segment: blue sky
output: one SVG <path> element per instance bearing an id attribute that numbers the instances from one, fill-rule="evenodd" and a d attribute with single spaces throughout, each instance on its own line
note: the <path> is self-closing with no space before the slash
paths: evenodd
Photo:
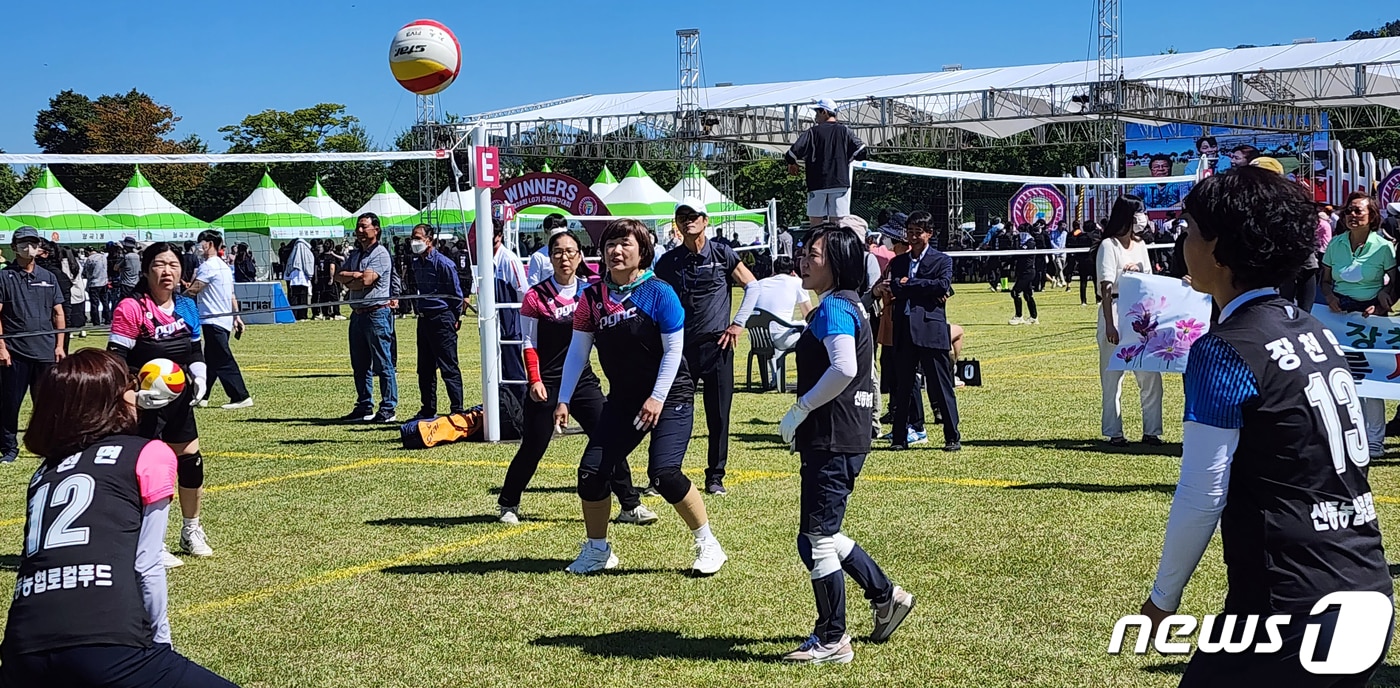
<path id="1" fill-rule="evenodd" d="M 32 135 L 35 114 L 58 90 L 73 89 L 91 96 L 139 88 L 181 115 L 178 134 L 198 133 L 218 152 L 225 147 L 217 129 L 263 109 L 294 109 L 322 102 L 344 103 L 377 142 L 388 143 L 415 118 L 413 97 L 394 83 L 387 65 L 388 44 L 398 27 L 419 17 L 439 20 L 454 30 L 464 46 L 463 76 L 441 96 L 444 110 L 466 114 L 578 94 L 673 88 L 676 82 L 675 28 L 701 28 L 706 83 L 743 83 L 932 71 L 952 62 L 973 68 L 1092 58 L 1093 0 L 875 1 L 855 3 L 820 0 L 772 2 L 712 0 L 702 3 L 644 2 L 424 2 L 372 0 L 181 0 L 30 2 L 0 1 L 0 23 L 9 34 L 0 84 L 0 147 L 11 152 L 37 152 Z M 1267 3 L 1178 0 L 1168 3 L 1124 0 L 1124 56 L 1286 42 L 1304 36 L 1326 41 L 1391 20 L 1379 3 L 1362 3 L 1345 9 L 1298 0 L 1273 0 Z"/>

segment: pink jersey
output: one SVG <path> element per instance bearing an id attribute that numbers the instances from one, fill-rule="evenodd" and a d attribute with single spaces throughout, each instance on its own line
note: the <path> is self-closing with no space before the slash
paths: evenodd
<path id="1" fill-rule="evenodd" d="M 174 496 L 177 471 L 177 461 L 173 450 L 162 441 L 154 440 L 145 445 L 138 456 L 136 467 L 137 478 L 144 506 L 149 505 Z"/>

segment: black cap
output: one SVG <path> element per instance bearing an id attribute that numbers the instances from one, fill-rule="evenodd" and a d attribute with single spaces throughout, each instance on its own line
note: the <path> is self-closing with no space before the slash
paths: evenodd
<path id="1" fill-rule="evenodd" d="M 129 248 L 133 248 L 137 246 L 137 241 L 134 237 L 126 236 L 122 241 L 122 246 Z"/>
<path id="2" fill-rule="evenodd" d="M 35 228 L 26 225 L 16 229 L 12 235 L 12 245 L 17 244 L 22 241 L 28 240 L 32 240 L 36 242 L 41 242 L 42 238 Z"/>

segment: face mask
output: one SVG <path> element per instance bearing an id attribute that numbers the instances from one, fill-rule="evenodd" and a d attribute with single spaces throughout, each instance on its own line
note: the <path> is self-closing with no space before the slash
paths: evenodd
<path id="1" fill-rule="evenodd" d="M 29 258 L 37 258 L 41 251 L 40 246 L 29 244 L 27 244 L 18 248 L 19 254 Z"/>
<path id="2" fill-rule="evenodd" d="M 420 241 L 412 241 L 410 245 L 411 251 L 415 254 L 421 254 L 425 252 L 427 248 L 427 243 Z"/>
<path id="3" fill-rule="evenodd" d="M 1135 231 L 1140 232 L 1146 228 L 1149 223 L 1149 219 L 1147 215 L 1143 213 L 1136 213 L 1134 218 L 1135 222 Z"/>

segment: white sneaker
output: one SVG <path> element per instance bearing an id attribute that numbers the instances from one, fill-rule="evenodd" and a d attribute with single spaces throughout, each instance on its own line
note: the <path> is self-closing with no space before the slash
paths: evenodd
<path id="1" fill-rule="evenodd" d="M 239 402 L 233 402 L 222 405 L 220 409 L 227 410 L 233 410 L 244 409 L 253 407 L 254 403 L 252 397 L 249 397 Z"/>
<path id="2" fill-rule="evenodd" d="M 815 636 L 810 637 L 797 649 L 783 656 L 783 660 L 788 662 L 818 664 L 823 663 L 850 663 L 854 658 L 850 635 L 844 635 L 840 641 L 828 645 L 818 642 Z"/>
<path id="3" fill-rule="evenodd" d="M 619 560 L 615 555 L 610 543 L 605 548 L 601 549 L 592 546 L 585 540 L 577 559 L 566 568 L 567 572 L 580 575 L 594 573 L 609 569 L 613 569 L 619 565 Z"/>
<path id="4" fill-rule="evenodd" d="M 197 405 L 200 408 L 206 408 L 209 406 L 209 402 L 206 400 L 200 400 Z"/>
<path id="5" fill-rule="evenodd" d="M 166 569 L 176 568 L 184 565 L 183 561 L 169 552 L 165 545 L 162 546 L 161 555 L 162 563 Z"/>
<path id="6" fill-rule="evenodd" d="M 520 523 L 518 507 L 500 507 L 498 521 L 503 524 L 514 526 Z"/>
<path id="7" fill-rule="evenodd" d="M 1026 321 L 1027 324 L 1032 325 L 1037 325 L 1038 323 L 1038 318 L 1031 318 Z"/>
<path id="8" fill-rule="evenodd" d="M 890 600 L 883 604 L 870 603 L 874 619 L 874 623 L 871 640 L 875 642 L 882 642 L 888 639 L 900 625 L 915 605 L 915 597 L 898 586 L 895 586 Z"/>
<path id="9" fill-rule="evenodd" d="M 1023 318 L 1019 317 L 1014 317 L 1008 321 L 1008 325 L 1022 325 L 1027 323 Z"/>
<path id="10" fill-rule="evenodd" d="M 654 523 L 659 520 L 659 516 L 653 511 L 649 509 L 644 505 L 638 505 L 634 510 L 621 510 L 615 520 L 619 523 L 639 525 L 646 525 Z"/>
<path id="11" fill-rule="evenodd" d="M 692 565 L 692 574 L 706 576 L 713 575 L 719 571 L 728 558 L 717 539 L 712 537 L 704 541 L 696 541 L 696 558 Z"/>
<path id="12" fill-rule="evenodd" d="M 183 551 L 194 556 L 205 557 L 211 556 L 214 552 L 207 542 L 207 537 L 201 525 L 190 527 L 183 527 L 180 538 L 180 546 Z"/>

